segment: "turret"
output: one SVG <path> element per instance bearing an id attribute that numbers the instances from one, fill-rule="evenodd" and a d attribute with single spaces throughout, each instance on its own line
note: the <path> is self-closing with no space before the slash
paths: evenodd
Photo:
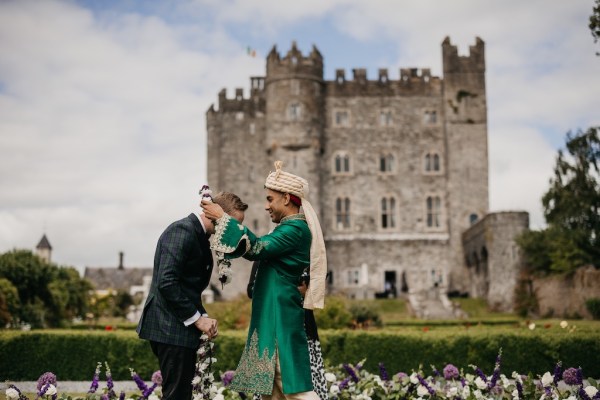
<path id="1" fill-rule="evenodd" d="M 51 262 L 51 255 L 52 247 L 49 242 L 45 233 L 43 236 L 40 241 L 36 247 L 36 252 L 39 257 L 46 262 L 49 263 Z"/>

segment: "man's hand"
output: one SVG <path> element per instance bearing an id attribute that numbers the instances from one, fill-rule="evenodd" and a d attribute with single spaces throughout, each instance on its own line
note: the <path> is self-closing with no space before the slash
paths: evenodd
<path id="1" fill-rule="evenodd" d="M 220 205 L 217 204 L 210 201 L 204 200 L 202 200 L 200 204 L 204 211 L 205 216 L 209 219 L 213 221 L 214 221 L 220 218 L 224 215 L 224 212 Z"/>
<path id="2" fill-rule="evenodd" d="M 209 337 L 209 339 L 212 339 L 218 335 L 217 320 L 211 318 L 205 317 L 201 317 L 193 323 L 196 327 L 198 329 Z"/>

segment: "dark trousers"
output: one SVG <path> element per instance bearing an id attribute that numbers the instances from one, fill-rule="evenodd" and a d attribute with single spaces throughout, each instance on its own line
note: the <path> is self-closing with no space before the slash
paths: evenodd
<path id="1" fill-rule="evenodd" d="M 158 359 L 163 381 L 162 386 L 163 400 L 190 400 L 192 397 L 192 380 L 195 374 L 196 354 L 196 349 L 150 341 L 151 348 Z"/>

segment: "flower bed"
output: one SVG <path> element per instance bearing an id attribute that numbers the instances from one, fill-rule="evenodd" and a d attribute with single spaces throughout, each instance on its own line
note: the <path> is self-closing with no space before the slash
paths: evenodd
<path id="1" fill-rule="evenodd" d="M 599 383 L 588 377 L 585 381 L 582 369 L 572 367 L 564 369 L 561 363 L 557 363 L 553 371 L 536 376 L 530 373 L 526 375 L 513 371 L 508 375 L 502 372 L 502 352 L 496 358 L 493 370 L 488 375 L 474 364 L 465 369 L 460 369 L 452 364 L 446 364 L 440 372 L 434 365 L 430 367 L 431 372 L 427 375 L 422 367 L 409 373 L 397 372 L 390 376 L 383 363 L 379 363 L 379 370 L 377 374 L 369 372 L 363 368 L 364 360 L 356 364 L 342 364 L 334 368 L 328 368 L 325 374 L 330 400 L 471 400 L 524 399 L 555 400 L 595 400 L 600 399 Z M 214 381 L 212 369 L 215 359 L 212 353 L 212 345 L 209 341 L 199 352 L 198 367 L 195 382 L 194 400 L 240 400 L 248 398 L 226 388 L 233 378 L 234 371 L 227 371 L 221 375 L 221 381 Z M 88 396 L 79 399 L 110 400 L 134 400 L 138 399 L 159 400 L 161 378 L 159 370 L 152 375 L 153 384 L 149 386 L 132 369 L 131 374 L 141 393 L 128 396 L 124 393 L 116 394 L 113 389 L 111 373 L 107 364 L 105 369 L 106 381 L 105 388 L 99 391 L 99 378 L 102 365 L 99 363 L 93 377 Z M 58 395 L 59 384 L 54 373 L 48 372 L 39 377 L 37 398 L 54 399 L 71 399 L 66 394 Z M 29 400 L 16 386 L 10 385 L 6 392 L 7 400 Z"/>

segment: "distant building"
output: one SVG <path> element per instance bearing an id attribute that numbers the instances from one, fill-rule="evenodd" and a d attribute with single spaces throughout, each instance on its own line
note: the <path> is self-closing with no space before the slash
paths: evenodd
<path id="1" fill-rule="evenodd" d="M 326 243 L 329 268 L 329 290 L 355 298 L 370 298 L 405 292 L 416 311 L 435 303 L 451 312 L 446 292 L 468 293 L 486 297 L 485 288 L 473 267 L 465 262 L 463 233 L 488 214 L 488 138 L 484 43 L 479 37 L 466 56 L 460 56 L 448 37 L 441 44 L 443 77 L 432 76 L 429 68 L 401 68 L 399 80 L 389 79 L 388 69 L 380 69 L 376 78 L 369 80 L 365 69 L 357 68 L 349 79 L 344 70 L 336 70 L 335 80 L 324 80 L 322 55 L 316 47 L 305 57 L 294 44 L 285 55 L 274 49 L 267 55 L 265 77 L 251 77 L 249 97 L 245 98 L 242 89 L 236 89 L 234 98 L 227 98 L 225 89 L 219 92 L 217 105 L 212 105 L 206 113 L 207 133 L 208 183 L 215 188 L 235 192 L 250 205 L 245 220 L 249 228 L 261 235 L 273 228 L 264 207 L 263 183 L 275 160 L 283 160 L 285 170 L 306 177 L 310 184 L 309 199 L 319 215 Z M 250 266 L 239 265 L 231 288 L 225 287 L 223 297 L 232 297 L 245 291 Z M 494 246 L 510 246 L 513 237 L 502 236 Z M 503 259 L 495 264 L 494 270 L 505 268 Z M 503 289 L 509 291 L 514 282 L 507 282 Z M 484 225 L 493 231 L 491 218 Z M 425 311 L 416 315 L 433 315 Z"/>
<path id="2" fill-rule="evenodd" d="M 51 261 L 51 257 L 52 247 L 49 242 L 45 233 L 44 232 L 43 236 L 40 241 L 36 247 L 36 254 L 43 260 L 48 263 L 52 262 Z"/>

